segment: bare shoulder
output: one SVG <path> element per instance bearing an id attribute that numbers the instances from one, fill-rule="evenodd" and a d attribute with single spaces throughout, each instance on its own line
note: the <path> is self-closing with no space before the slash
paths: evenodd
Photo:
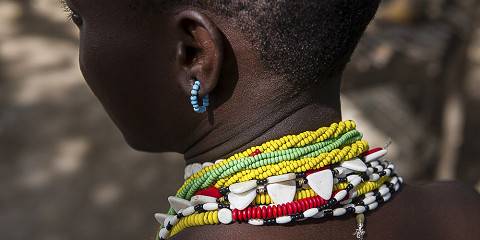
<path id="1" fill-rule="evenodd" d="M 416 239 L 415 235 L 424 239 L 460 239 L 458 240 L 480 239 L 480 228 L 477 226 L 480 221 L 480 195 L 471 188 L 464 184 L 459 182 L 434 182 L 432 183 L 407 185 L 393 198 L 391 202 L 386 204 L 376 211 L 370 214 L 369 226 L 375 231 L 380 232 L 388 226 L 390 233 L 384 231 L 386 239 L 390 235 L 396 236 L 389 239 L 397 239 L 398 236 L 402 238 Z"/>
<path id="2" fill-rule="evenodd" d="M 372 212 L 367 214 L 367 235 L 369 240 L 402 239 L 438 239 L 473 240 L 480 239 L 480 228 L 478 224 L 480 220 L 480 196 L 474 190 L 459 182 L 433 182 L 435 183 L 405 185 L 390 201 L 383 204 Z M 311 219 L 295 225 L 259 227 L 243 224 L 235 224 L 219 226 L 205 226 L 188 229 L 174 237 L 174 239 L 208 239 L 212 240 L 221 239 L 235 240 L 256 238 L 260 237 L 265 240 L 278 240 L 285 239 L 310 240 L 314 237 L 320 237 L 324 239 L 341 240 L 346 239 L 351 240 L 355 225 L 354 217 L 348 216 L 337 219 L 319 220 Z"/>
<path id="3" fill-rule="evenodd" d="M 441 182 L 434 182 L 421 184 L 411 185 L 410 186 L 413 190 L 422 192 L 428 194 L 432 194 L 436 197 L 439 194 L 453 194 L 457 195 L 465 200 L 472 201 L 479 201 L 480 196 L 475 190 L 466 184 L 458 181 L 445 181 Z"/>
<path id="4" fill-rule="evenodd" d="M 472 213 L 479 213 L 480 205 L 480 196 L 474 189 L 463 183 L 456 181 L 451 181 L 447 182 L 435 182 L 419 184 L 415 184 L 404 186 L 404 190 L 397 197 L 405 202 L 414 203 L 419 203 L 418 207 L 424 207 L 430 209 L 435 212 L 444 211 L 450 211 L 454 210 L 459 213 L 463 213 L 465 217 L 468 216 Z"/>

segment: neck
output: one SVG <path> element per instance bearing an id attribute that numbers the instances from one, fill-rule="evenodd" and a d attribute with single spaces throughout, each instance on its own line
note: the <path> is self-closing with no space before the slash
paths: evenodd
<path id="1" fill-rule="evenodd" d="M 192 142 L 194 142 L 186 151 L 184 156 L 187 164 L 197 162 L 201 163 L 206 162 L 214 162 L 215 160 L 227 158 L 235 153 L 260 144 L 272 139 L 276 139 L 289 134 L 296 134 L 308 130 L 315 130 L 319 128 L 341 120 L 341 116 L 339 96 L 330 96 L 328 97 L 313 97 L 300 96 L 277 104 L 277 106 L 256 108 L 254 112 L 247 113 L 241 112 L 237 115 L 213 125 L 210 124 L 206 121 L 200 125 L 192 135 Z M 317 95 L 325 96 L 322 93 Z"/>

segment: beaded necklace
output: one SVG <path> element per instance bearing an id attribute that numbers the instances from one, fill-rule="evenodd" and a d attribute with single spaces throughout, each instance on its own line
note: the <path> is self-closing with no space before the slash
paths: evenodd
<path id="1" fill-rule="evenodd" d="M 344 121 L 312 131 L 306 131 L 297 135 L 288 135 L 278 139 L 269 141 L 213 163 L 195 163 L 185 167 L 185 181 L 175 195 L 168 198 L 171 207 L 167 214 L 156 213 L 155 217 L 162 227 L 157 235 L 157 240 L 164 240 L 177 234 L 186 228 L 207 225 L 240 223 L 244 222 L 253 225 L 271 225 L 292 223 L 310 218 L 326 218 L 352 214 L 356 214 L 357 227 L 354 233 L 355 239 L 362 240 L 365 234 L 363 213 L 374 209 L 391 198 L 392 194 L 398 191 L 404 180 L 394 172 L 394 165 L 383 159 L 387 153 L 387 148 L 378 148 L 370 149 L 353 121 Z"/>

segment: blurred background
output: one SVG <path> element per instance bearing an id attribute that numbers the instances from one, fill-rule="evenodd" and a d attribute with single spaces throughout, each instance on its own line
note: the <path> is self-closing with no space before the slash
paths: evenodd
<path id="1" fill-rule="evenodd" d="M 153 218 L 153 212 L 165 211 L 167 197 L 175 192 L 182 180 L 184 166 L 181 156 L 174 154 L 148 154 L 136 152 L 130 149 L 84 82 L 77 63 L 77 30 L 67 20 L 58 0 L 0 0 L 0 232 L 2 239 L 19 240 L 34 238 L 38 240 L 91 239 L 149 239 L 158 227 Z M 355 119 L 371 144 L 383 146 L 391 139 L 391 160 L 396 162 L 400 173 L 408 182 L 459 179 L 480 191 L 480 140 L 475 136 L 480 127 L 480 17 L 476 0 L 384 0 L 381 10 L 360 44 L 346 73 L 343 89 L 343 113 L 345 119 Z"/>

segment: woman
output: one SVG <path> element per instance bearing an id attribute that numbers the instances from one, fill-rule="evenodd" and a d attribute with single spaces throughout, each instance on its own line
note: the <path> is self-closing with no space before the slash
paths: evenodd
<path id="1" fill-rule="evenodd" d="M 342 72 L 366 27 L 375 14 L 380 0 L 265 1 L 149 0 L 66 0 L 73 22 L 80 28 L 80 57 L 81 69 L 89 85 L 123 134 L 129 145 L 140 151 L 159 152 L 172 151 L 185 154 L 188 179 L 184 186 L 195 191 L 172 197 L 170 215 L 157 215 L 163 226 L 157 238 L 188 239 L 240 239 L 251 238 L 274 239 L 363 239 L 363 231 L 367 230 L 369 239 L 478 239 L 480 231 L 475 225 L 480 216 L 479 197 L 475 192 L 456 183 L 438 183 L 414 187 L 407 184 L 397 195 L 395 185 L 371 191 L 372 196 L 382 191 L 388 195 L 377 196 L 375 204 L 388 200 L 385 196 L 395 195 L 376 211 L 368 212 L 366 229 L 362 217 L 366 207 L 351 205 L 338 205 L 341 200 L 347 201 L 352 195 L 351 188 L 348 197 L 338 197 L 344 189 L 333 190 L 330 181 L 342 179 L 348 184 L 360 184 L 351 178 L 334 176 L 349 167 L 334 168 L 335 164 L 327 165 L 333 170 L 317 168 L 295 174 L 293 178 L 275 185 L 271 178 L 253 178 L 254 182 L 232 180 L 231 176 L 249 167 L 242 166 L 225 179 L 241 185 L 220 185 L 214 194 L 190 183 L 204 184 L 202 176 L 222 164 L 204 164 L 202 173 L 200 163 L 213 162 L 218 159 L 243 160 L 233 154 L 246 151 L 251 157 L 268 155 L 268 151 L 278 152 L 283 146 L 273 146 L 271 150 L 255 147 L 270 140 L 310 130 L 329 131 L 323 126 L 354 128 L 351 122 L 341 122 L 340 101 L 339 95 Z M 248 193 L 269 195 L 271 202 L 278 203 L 285 200 L 281 195 L 296 187 L 284 183 L 300 180 L 299 192 L 306 184 L 318 205 L 306 211 L 306 207 L 290 200 L 283 203 L 294 207 L 295 215 L 266 211 L 244 220 L 254 225 L 272 225 L 262 227 L 245 224 L 231 223 L 239 218 L 238 212 L 251 207 L 250 202 L 244 203 L 245 191 L 235 195 L 234 187 L 252 183 L 256 189 L 248 189 Z M 319 215 L 342 215 L 346 212 L 358 214 L 357 224 L 350 215 L 339 218 L 315 218 L 300 221 L 312 214 Z M 198 209 L 188 214 L 186 210 L 193 199 L 191 195 L 202 196 Z M 355 156 L 366 169 L 366 151 L 360 143 Z M 189 214 L 206 217 L 192 223 L 185 220 Z M 401 182 L 386 164 L 382 172 Z M 216 215 L 205 215 L 207 202 Z M 306 145 L 330 140 L 312 138 Z M 328 184 L 315 184 L 314 179 L 328 179 Z M 213 197 L 223 190 L 221 204 Z M 206 225 L 178 231 L 188 225 Z M 325 185 L 330 187 L 328 196 L 323 196 Z M 350 174 L 364 171 L 368 170 L 349 170 Z M 222 180 L 216 177 L 211 180 L 217 184 Z M 280 187 L 275 198 L 275 190 L 272 186 Z M 224 225 L 210 225 L 217 222 L 228 223 Z M 369 174 L 362 182 L 373 179 Z M 268 191 L 259 190 L 262 183 Z M 358 201 L 365 201 L 367 195 Z"/>

